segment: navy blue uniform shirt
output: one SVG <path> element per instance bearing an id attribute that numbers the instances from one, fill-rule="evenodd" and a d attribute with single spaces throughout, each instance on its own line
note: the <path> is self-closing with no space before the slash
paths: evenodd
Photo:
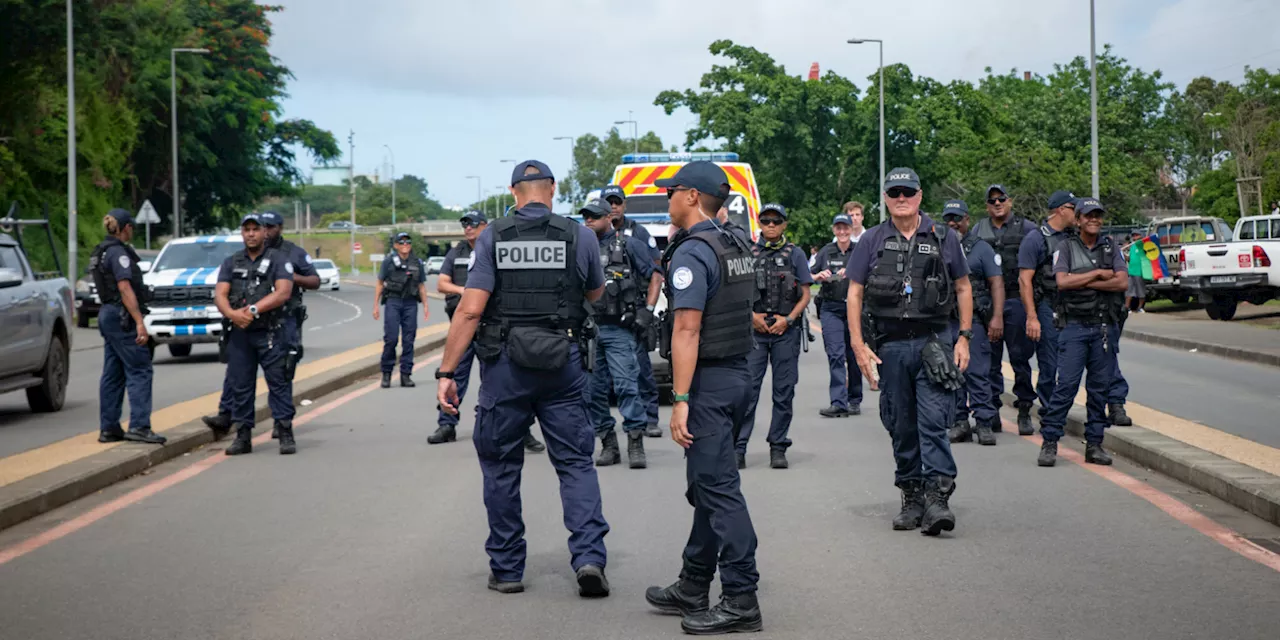
<path id="1" fill-rule="evenodd" d="M 688 240 L 681 243 L 672 256 L 669 266 L 671 291 L 674 299 L 667 301 L 671 310 L 686 309 L 704 310 L 707 302 L 717 294 L 720 284 L 720 266 L 714 250 L 705 242 L 698 240 Z M 708 220 L 703 220 L 689 229 L 689 234 L 716 230 L 716 224 Z"/>
<path id="2" fill-rule="evenodd" d="M 1003 275 L 1000 263 L 1000 258 L 995 252 L 991 245 L 980 239 L 975 242 L 972 252 L 967 253 L 967 260 L 970 274 L 986 279 Z"/>
<path id="3" fill-rule="evenodd" d="M 477 239 L 472 258 L 466 288 L 473 288 L 492 293 L 496 279 L 495 240 L 492 224 L 481 233 Z M 579 275 L 584 281 L 584 291 L 592 291 L 603 286 L 604 280 L 603 270 L 599 258 L 599 247 L 595 233 L 585 226 L 577 225 L 578 237 L 576 241 L 575 261 Z M 546 215 L 552 215 L 550 208 L 540 203 L 531 203 L 523 208 L 514 211 L 513 215 L 522 220 L 536 219 Z"/>
<path id="4" fill-rule="evenodd" d="M 440 274 L 449 276 L 452 280 L 453 275 L 453 271 L 460 254 L 464 247 L 470 247 L 464 240 L 463 242 L 455 243 L 448 251 L 440 268 Z M 470 262 L 466 262 L 469 269 Z M 460 283 L 454 282 L 455 286 Z"/>
<path id="5" fill-rule="evenodd" d="M 125 247 L 121 245 L 112 245 L 105 250 L 101 258 L 109 268 L 112 277 L 115 282 L 130 280 L 133 263 Z M 139 293 L 135 291 L 135 296 Z"/>
<path id="6" fill-rule="evenodd" d="M 802 250 L 798 247 L 793 246 L 791 250 L 791 259 L 792 267 L 796 280 L 799 285 L 809 285 L 814 282 L 808 263 Z M 765 242 L 763 236 L 756 246 L 765 247 Z"/>
<path id="7" fill-rule="evenodd" d="M 1023 239 L 1019 247 L 1018 258 L 1018 269 L 1036 270 L 1041 263 L 1050 260 L 1050 256 L 1045 256 L 1047 239 L 1038 227 L 1033 233 L 1028 233 Z M 1054 230 L 1052 235 L 1057 236 L 1065 232 Z M 1053 228 L 1046 225 L 1046 228 Z"/>
<path id="8" fill-rule="evenodd" d="M 1072 270 L 1071 252 L 1064 243 L 1053 257 L 1053 273 L 1068 273 Z M 1113 253 L 1113 271 L 1127 274 L 1128 270 L 1126 261 L 1122 251 L 1117 246 Z M 1104 241 L 1100 236 L 1097 241 L 1099 243 Z M 1096 242 L 1094 248 L 1098 248 Z"/>

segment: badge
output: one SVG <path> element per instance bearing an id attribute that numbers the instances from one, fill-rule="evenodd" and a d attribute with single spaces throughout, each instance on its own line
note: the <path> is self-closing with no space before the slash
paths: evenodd
<path id="1" fill-rule="evenodd" d="M 313 257 L 308 254 L 306 254 L 306 261 L 309 265 L 313 263 Z"/>
<path id="2" fill-rule="evenodd" d="M 678 290 L 683 290 L 689 287 L 693 281 L 693 275 L 691 271 L 688 267 L 681 266 L 675 270 L 672 276 L 672 283 L 674 288 Z"/>
<path id="3" fill-rule="evenodd" d="M 999 267 L 1002 266 L 1002 259 L 1000 255 L 995 253 L 994 258 L 995 265 Z"/>
<path id="4" fill-rule="evenodd" d="M 648 242 L 650 248 L 657 248 L 656 240 L 651 236 L 650 235 Z"/>
<path id="5" fill-rule="evenodd" d="M 393 257 L 393 262 L 396 267 L 398 267 L 402 266 L 402 263 L 400 258 L 397 254 L 397 256 Z"/>
<path id="6" fill-rule="evenodd" d="M 118 260 L 118 261 L 122 268 L 129 269 L 131 265 L 128 255 L 121 255 Z"/>
<path id="7" fill-rule="evenodd" d="M 290 274 L 294 274 L 294 269 L 292 263 L 290 262 L 286 262 L 285 266 L 285 270 Z"/>

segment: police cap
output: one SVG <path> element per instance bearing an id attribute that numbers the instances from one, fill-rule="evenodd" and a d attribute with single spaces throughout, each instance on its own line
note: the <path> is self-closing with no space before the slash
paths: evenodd
<path id="1" fill-rule="evenodd" d="M 766 212 L 773 212 L 779 214 L 784 220 L 788 220 L 788 213 L 783 205 L 776 203 L 770 203 L 763 206 L 760 211 L 760 217 L 763 217 Z"/>
<path id="2" fill-rule="evenodd" d="M 943 206 L 942 216 L 944 220 L 949 218 L 960 219 L 970 214 L 969 212 L 966 201 L 956 199 L 947 201 Z"/>
<path id="3" fill-rule="evenodd" d="M 514 186 L 522 182 L 538 180 L 554 180 L 554 176 L 549 168 L 546 164 L 536 160 L 527 160 L 516 165 L 512 174 L 511 185 Z M 528 169 L 536 170 L 529 173 Z"/>
<path id="4" fill-rule="evenodd" d="M 247 224 L 252 223 L 259 226 L 263 226 L 263 223 L 259 214 L 255 213 L 249 213 L 243 217 L 239 225 L 243 227 Z"/>
<path id="5" fill-rule="evenodd" d="M 462 215 L 459 222 L 471 222 L 475 224 L 483 224 L 487 222 L 486 216 L 481 212 L 475 210 L 471 210 Z"/>
<path id="6" fill-rule="evenodd" d="M 723 169 L 711 161 L 693 161 L 682 166 L 673 177 L 654 181 L 655 186 L 668 189 L 682 187 L 694 189 L 701 193 L 718 198 L 726 198 L 729 193 L 728 179 Z"/>
<path id="7" fill-rule="evenodd" d="M 585 218 L 598 218 L 610 215 L 611 211 L 608 204 L 603 200 L 597 199 L 588 202 L 577 212 Z"/>
<path id="8" fill-rule="evenodd" d="M 1070 191 L 1062 190 L 1054 192 L 1049 198 L 1047 207 L 1051 210 L 1057 209 L 1068 204 L 1075 202 L 1076 198 Z"/>
<path id="9" fill-rule="evenodd" d="M 260 222 L 266 226 L 283 226 L 283 218 L 278 213 L 269 211 L 259 214 Z"/>
<path id="10" fill-rule="evenodd" d="M 625 203 L 625 193 L 621 186 L 614 184 L 609 184 L 603 190 L 601 196 L 602 199 L 608 202 L 612 198 L 616 198 Z"/>
<path id="11" fill-rule="evenodd" d="M 1106 214 L 1106 210 L 1100 201 L 1094 198 L 1088 198 L 1081 198 L 1076 201 L 1076 216 L 1084 215 L 1096 211 Z"/>
<path id="12" fill-rule="evenodd" d="M 913 169 L 906 167 L 899 167 L 892 170 L 886 175 L 884 189 L 886 190 L 897 187 L 920 190 L 920 181 L 918 176 Z"/>
<path id="13" fill-rule="evenodd" d="M 123 228 L 124 226 L 133 224 L 134 223 L 132 214 L 127 210 L 119 208 L 109 210 L 108 215 L 115 220 L 119 228 Z"/>

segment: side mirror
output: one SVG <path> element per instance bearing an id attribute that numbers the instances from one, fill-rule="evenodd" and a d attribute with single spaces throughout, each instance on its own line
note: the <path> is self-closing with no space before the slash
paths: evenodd
<path id="1" fill-rule="evenodd" d="M 19 270 L 7 268 L 0 268 L 0 289 L 14 287 L 22 284 L 24 280 L 23 273 Z"/>
<path id="2" fill-rule="evenodd" d="M 151 269 L 153 263 L 150 261 L 139 261 L 138 265 L 140 269 L 143 273 L 148 273 Z"/>

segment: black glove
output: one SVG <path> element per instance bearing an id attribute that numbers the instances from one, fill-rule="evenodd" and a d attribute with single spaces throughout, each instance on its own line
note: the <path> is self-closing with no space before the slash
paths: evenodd
<path id="1" fill-rule="evenodd" d="M 638 333 L 647 332 L 653 324 L 654 318 L 653 312 L 644 307 L 641 307 L 636 310 L 636 316 L 634 322 L 634 327 Z"/>
<path id="2" fill-rule="evenodd" d="M 965 382 L 962 374 L 954 362 L 953 354 L 940 342 L 936 339 L 930 339 L 923 348 L 922 355 L 924 369 L 930 380 L 949 391 L 957 391 L 963 387 Z"/>

